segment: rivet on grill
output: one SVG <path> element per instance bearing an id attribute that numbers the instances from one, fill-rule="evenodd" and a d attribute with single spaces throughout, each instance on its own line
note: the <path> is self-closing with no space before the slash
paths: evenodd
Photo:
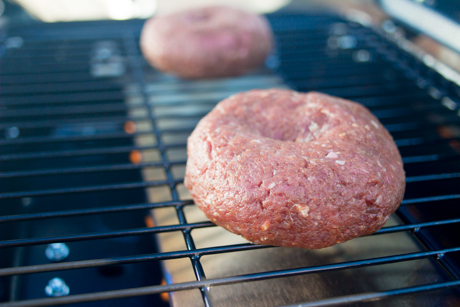
<path id="1" fill-rule="evenodd" d="M 69 249 L 67 245 L 64 243 L 54 243 L 48 245 L 45 251 L 45 254 L 48 260 L 52 261 L 57 262 L 61 261 L 68 257 L 69 253 Z"/>
<path id="2" fill-rule="evenodd" d="M 371 60 L 371 55 L 367 50 L 363 49 L 362 50 L 356 51 L 354 52 L 352 57 L 355 62 L 367 62 Z"/>
<path id="3" fill-rule="evenodd" d="M 329 37 L 327 41 L 327 44 L 328 48 L 333 49 L 337 49 L 338 47 L 338 42 L 337 37 Z"/>
<path id="4" fill-rule="evenodd" d="M 340 36 L 337 41 L 338 43 L 339 48 L 344 49 L 350 49 L 356 47 L 357 43 L 357 41 L 355 37 L 350 35 L 343 35 L 345 36 Z"/>
<path id="5" fill-rule="evenodd" d="M 442 92 L 438 89 L 434 87 L 430 87 L 428 90 L 430 96 L 434 98 L 435 99 L 440 100 L 442 97 Z"/>
<path id="6" fill-rule="evenodd" d="M 266 58 L 265 65 L 269 68 L 274 69 L 278 67 L 279 65 L 279 60 L 277 56 L 275 55 L 270 55 Z"/>
<path id="7" fill-rule="evenodd" d="M 396 32 L 397 27 L 396 26 L 393 21 L 389 20 L 385 20 L 382 24 L 382 27 L 384 31 L 388 33 L 392 33 Z"/>
<path id="8" fill-rule="evenodd" d="M 18 127 L 13 126 L 6 129 L 5 133 L 5 137 L 9 139 L 13 139 L 18 137 L 20 135 L 20 131 L 19 131 Z"/>
<path id="9" fill-rule="evenodd" d="M 418 78 L 420 79 L 417 79 L 416 83 L 418 87 L 423 89 L 428 85 L 428 81 L 422 78 Z"/>
<path id="10" fill-rule="evenodd" d="M 330 35 L 345 35 L 348 31 L 348 26 L 344 23 L 335 23 L 331 25 L 329 32 Z"/>
<path id="11" fill-rule="evenodd" d="M 23 37 L 17 36 L 16 36 L 8 38 L 5 42 L 5 45 L 6 49 L 15 48 L 21 48 L 24 42 L 22 38 Z"/>
<path id="12" fill-rule="evenodd" d="M 27 207 L 31 205 L 33 201 L 33 198 L 29 197 L 24 197 L 22 198 L 21 199 L 21 204 L 25 207 Z"/>
<path id="13" fill-rule="evenodd" d="M 451 110 L 455 110 L 457 107 L 457 103 L 453 101 L 453 100 L 446 96 L 444 97 L 443 97 L 441 101 L 442 105 Z"/>
<path id="14" fill-rule="evenodd" d="M 60 278 L 57 277 L 50 280 L 45 288 L 45 292 L 48 296 L 55 297 L 65 296 L 68 295 L 70 291 L 69 288 L 64 281 Z"/>

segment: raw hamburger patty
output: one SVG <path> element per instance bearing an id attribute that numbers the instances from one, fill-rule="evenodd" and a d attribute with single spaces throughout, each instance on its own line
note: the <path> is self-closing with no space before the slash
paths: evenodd
<path id="1" fill-rule="evenodd" d="M 188 160 L 186 168 L 185 185 L 190 190 L 196 204 L 211 221 L 255 243 L 289 247 L 322 248 L 375 232 L 383 226 L 390 214 L 397 209 L 403 198 L 405 182 L 402 160 L 391 136 L 374 115 L 360 104 L 315 92 L 305 94 L 287 90 L 256 90 L 237 94 L 220 102 L 209 114 L 200 121 L 188 140 Z"/>
<path id="2" fill-rule="evenodd" d="M 140 44 L 143 55 L 150 64 L 160 70 L 174 74 L 181 77 L 188 78 L 222 77 L 239 75 L 247 71 L 258 67 L 263 63 L 272 46 L 272 35 L 270 27 L 264 17 L 252 14 L 233 8 L 216 6 L 194 9 L 152 18 L 145 23 L 141 35 Z"/>

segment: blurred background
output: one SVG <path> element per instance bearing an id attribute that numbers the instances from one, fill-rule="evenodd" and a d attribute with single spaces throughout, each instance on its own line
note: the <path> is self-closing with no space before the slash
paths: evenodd
<path id="1" fill-rule="evenodd" d="M 192 7 L 221 4 L 240 8 L 257 13 L 268 13 L 276 11 L 288 5 L 293 6 L 298 5 L 305 9 L 308 5 L 312 9 L 318 8 L 335 10 L 360 12 L 361 17 L 377 25 L 381 24 L 387 17 L 378 6 L 385 6 L 389 11 L 398 12 L 404 11 L 405 16 L 397 16 L 412 19 L 412 23 L 418 23 L 417 28 L 424 28 L 422 32 L 441 30 L 428 36 L 420 35 L 413 38 L 414 43 L 455 70 L 460 71 L 460 58 L 457 53 L 460 48 L 460 40 L 450 40 L 451 44 L 446 48 L 446 43 L 458 29 L 443 29 L 436 20 L 428 20 L 416 11 L 409 14 L 411 10 L 398 10 L 405 2 L 417 2 L 425 6 L 432 7 L 454 20 L 460 20 L 459 12 L 460 1 L 422 0 L 344 0 L 340 1 L 334 0 L 198 0 L 194 1 L 184 0 L 0 0 L 0 26 L 7 24 L 28 23 L 36 21 L 51 22 L 87 21 L 92 20 L 113 20 L 146 19 L 152 16 L 169 13 L 176 10 L 180 10 Z M 443 47 L 436 44 L 429 36 L 440 37 L 444 36 Z M 457 42 L 458 47 L 454 52 L 451 47 Z M 11 13 L 17 10 L 17 14 Z M 434 23 L 437 27 L 431 27 Z M 459 28 L 458 24 L 453 26 Z M 8 14 L 4 14 L 6 10 Z"/>
<path id="2" fill-rule="evenodd" d="M 121 20 L 136 18 L 148 18 L 155 14 L 160 14 L 172 11 L 178 8 L 183 9 L 189 7 L 217 4 L 225 4 L 244 8 L 251 11 L 264 13 L 276 10 L 290 2 L 289 0 L 254 0 L 250 1 L 240 0 L 200 0 L 196 1 L 182 0 L 177 0 L 173 1 L 169 0 L 14 0 L 12 1 L 22 6 L 33 16 L 43 21 L 48 22 L 88 20 L 108 19 Z"/>

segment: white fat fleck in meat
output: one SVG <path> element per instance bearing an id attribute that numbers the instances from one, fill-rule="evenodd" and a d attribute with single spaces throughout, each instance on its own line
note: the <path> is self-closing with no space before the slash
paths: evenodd
<path id="1" fill-rule="evenodd" d="M 275 187 L 276 183 L 271 183 L 268 187 L 268 189 L 273 189 L 271 188 Z"/>
<path id="2" fill-rule="evenodd" d="M 257 143 L 261 143 L 261 140 L 257 139 L 255 139 L 250 142 Z"/>
<path id="3" fill-rule="evenodd" d="M 277 171 L 275 170 L 273 170 L 273 175 L 276 175 Z"/>
<path id="4" fill-rule="evenodd" d="M 310 209 L 309 207 L 305 205 L 295 204 L 294 206 L 297 210 L 301 216 L 305 218 L 309 216 L 308 215 Z"/>
<path id="5" fill-rule="evenodd" d="M 379 127 L 378 123 L 373 120 L 371 120 L 371 124 L 373 125 L 377 128 L 379 128 Z"/>
<path id="6" fill-rule="evenodd" d="M 338 158 L 338 157 L 337 153 L 336 153 L 332 151 L 325 157 L 327 158 L 334 159 Z"/>
<path id="7" fill-rule="evenodd" d="M 340 165 L 344 165 L 345 163 L 346 162 L 341 160 L 337 160 L 334 162 Z"/>
<path id="8" fill-rule="evenodd" d="M 269 229 L 270 225 L 270 221 L 266 220 L 264 223 L 263 225 L 262 223 L 261 230 L 266 231 Z"/>
<path id="9" fill-rule="evenodd" d="M 353 122 L 352 127 L 358 128 L 359 127 L 355 122 L 354 124 Z"/>
<path id="10" fill-rule="evenodd" d="M 319 127 L 317 123 L 315 122 L 313 122 L 309 125 L 308 130 L 313 133 L 314 132 L 317 130 L 318 130 Z"/>
<path id="11" fill-rule="evenodd" d="M 309 142 L 315 138 L 313 134 L 309 133 L 311 134 L 309 134 L 304 138 L 298 137 L 294 140 L 297 142 L 304 143 Z"/>
<path id="12" fill-rule="evenodd" d="M 321 128 L 313 133 L 316 138 L 324 132 L 328 130 L 329 129 L 329 125 L 328 124 L 324 124 Z"/>
<path id="13" fill-rule="evenodd" d="M 314 136 L 311 134 L 310 134 L 305 138 L 304 142 L 308 142 L 314 139 Z"/>

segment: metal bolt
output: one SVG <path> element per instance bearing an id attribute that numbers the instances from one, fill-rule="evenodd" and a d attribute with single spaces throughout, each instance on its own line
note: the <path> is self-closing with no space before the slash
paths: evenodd
<path id="1" fill-rule="evenodd" d="M 343 23 L 335 23 L 330 26 L 329 34 L 332 35 L 341 36 L 339 35 L 344 35 L 348 32 L 348 28 L 347 24 Z"/>
<path id="2" fill-rule="evenodd" d="M 355 62 L 367 62 L 371 60 L 371 56 L 369 52 L 367 50 L 363 49 L 362 50 L 356 51 L 353 53 L 352 57 Z"/>
<path id="3" fill-rule="evenodd" d="M 21 197 L 21 202 L 24 207 L 27 207 L 31 205 L 33 201 L 33 198 L 29 197 L 23 197 L 22 199 Z"/>
<path id="4" fill-rule="evenodd" d="M 337 38 L 338 47 L 342 49 L 350 49 L 356 47 L 357 43 L 357 40 L 354 36 L 350 35 L 344 35 Z"/>
<path id="5" fill-rule="evenodd" d="M 15 37 L 11 37 L 5 40 L 5 46 L 7 49 L 12 48 L 18 48 L 22 47 L 22 46 L 24 42 L 22 38 L 23 37 L 17 36 L 13 36 Z"/>
<path id="6" fill-rule="evenodd" d="M 69 288 L 64 281 L 60 278 L 57 277 L 50 280 L 45 288 L 45 292 L 48 296 L 55 297 L 65 296 L 68 295 L 70 291 Z"/>
<path id="7" fill-rule="evenodd" d="M 13 139 L 18 137 L 20 135 L 20 131 L 19 131 L 18 127 L 13 126 L 6 129 L 5 133 L 5 137 L 9 139 Z"/>
<path id="8" fill-rule="evenodd" d="M 69 249 L 67 245 L 63 243 L 54 243 L 48 245 L 45 251 L 45 254 L 48 260 L 52 261 L 57 262 L 61 261 L 68 257 L 69 253 Z"/>
<path id="9" fill-rule="evenodd" d="M 397 28 L 393 21 L 389 20 L 385 20 L 382 24 L 382 27 L 384 31 L 388 33 L 392 33 L 396 32 Z"/>
<path id="10" fill-rule="evenodd" d="M 272 68 L 273 69 L 278 67 L 279 65 L 279 60 L 277 56 L 273 55 L 269 55 L 266 60 L 265 63 L 265 64 L 268 68 Z"/>

